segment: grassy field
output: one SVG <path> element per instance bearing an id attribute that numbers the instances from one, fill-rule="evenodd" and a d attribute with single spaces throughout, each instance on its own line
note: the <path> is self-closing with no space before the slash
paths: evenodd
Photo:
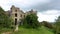
<path id="1" fill-rule="evenodd" d="M 37 30 L 35 29 L 28 29 L 20 27 L 18 32 L 12 33 L 15 34 L 54 34 L 52 31 L 47 28 L 43 26 Z"/>
<path id="2" fill-rule="evenodd" d="M 38 29 L 25 29 L 27 28 L 20 27 L 18 32 L 14 32 L 10 31 L 13 33 L 10 34 L 54 34 L 52 31 L 47 28 L 43 26 Z M 8 29 L 7 31 L 9 31 Z"/>

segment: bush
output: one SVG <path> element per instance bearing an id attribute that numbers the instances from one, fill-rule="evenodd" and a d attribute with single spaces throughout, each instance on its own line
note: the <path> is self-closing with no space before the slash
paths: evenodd
<path id="1" fill-rule="evenodd" d="M 44 21 L 40 23 L 46 27 L 50 28 L 51 30 L 53 28 L 52 23 L 46 22 L 48 21 Z"/>

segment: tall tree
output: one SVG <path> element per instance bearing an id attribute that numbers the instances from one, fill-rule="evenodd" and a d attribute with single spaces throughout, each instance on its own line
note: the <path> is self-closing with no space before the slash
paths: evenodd
<path id="1" fill-rule="evenodd" d="M 56 24 L 56 34 L 60 33 L 60 15 L 56 21 L 55 26 Z"/>

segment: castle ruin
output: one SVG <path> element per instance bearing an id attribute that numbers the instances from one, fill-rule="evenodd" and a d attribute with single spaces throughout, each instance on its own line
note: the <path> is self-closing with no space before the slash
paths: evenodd
<path id="1" fill-rule="evenodd" d="M 12 16 L 13 22 L 15 25 L 20 24 L 22 25 L 23 23 L 22 24 L 22 19 L 23 19 L 28 15 L 32 13 L 35 14 L 37 14 L 37 11 L 33 11 L 33 9 L 32 9 L 29 11 L 24 13 L 22 10 L 17 7 L 16 8 L 13 4 L 9 11 L 7 11 L 8 14 L 11 18 Z"/>

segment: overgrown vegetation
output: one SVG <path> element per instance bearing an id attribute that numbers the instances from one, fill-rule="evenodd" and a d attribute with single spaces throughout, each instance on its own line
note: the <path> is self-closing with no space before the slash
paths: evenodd
<path id="1" fill-rule="evenodd" d="M 12 20 L 11 19 L 1 7 L 0 8 L 0 27 L 10 27 L 12 23 Z"/>
<path id="2" fill-rule="evenodd" d="M 23 23 L 24 27 L 29 28 L 38 28 L 39 27 L 39 23 L 37 19 L 38 19 L 37 15 L 33 14 L 29 14 L 31 15 L 27 15 L 24 20 Z"/>
<path id="3" fill-rule="evenodd" d="M 60 15 L 56 20 L 55 24 L 55 28 L 56 34 L 60 34 Z"/>

